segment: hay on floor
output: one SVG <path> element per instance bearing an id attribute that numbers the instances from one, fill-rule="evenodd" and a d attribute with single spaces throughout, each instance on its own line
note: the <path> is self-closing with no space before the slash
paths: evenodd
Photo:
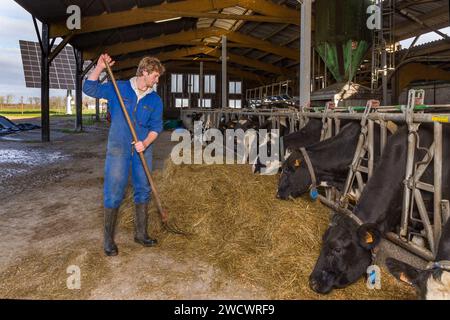
<path id="1" fill-rule="evenodd" d="M 346 289 L 338 290 L 327 296 L 317 295 L 308 287 L 308 279 L 320 251 L 321 237 L 328 224 L 329 210 L 318 202 L 312 203 L 307 197 L 290 201 L 283 201 L 275 198 L 278 177 L 253 175 L 248 165 L 184 165 L 176 166 L 168 159 L 164 171 L 155 173 L 155 178 L 164 206 L 169 212 L 170 220 L 183 229 L 194 233 L 188 238 L 168 233 L 163 229 L 155 206 L 151 207 L 150 233 L 160 241 L 161 248 L 178 256 L 182 259 L 190 258 L 203 260 L 222 270 L 228 276 L 251 285 L 264 288 L 273 299 L 409 299 L 414 298 L 414 292 L 410 287 L 398 282 L 383 269 L 382 274 L 382 290 L 368 290 L 363 279 Z M 133 214 L 134 210 L 131 193 L 129 191 L 122 207 L 121 224 L 129 228 L 133 228 Z"/>

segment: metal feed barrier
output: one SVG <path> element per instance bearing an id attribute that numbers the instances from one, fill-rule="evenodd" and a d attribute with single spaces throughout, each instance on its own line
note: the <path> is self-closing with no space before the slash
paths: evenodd
<path id="1" fill-rule="evenodd" d="M 290 96 L 289 91 L 289 86 L 292 81 L 291 80 L 287 80 L 268 85 L 250 89 L 246 89 L 246 100 L 249 107 L 255 109 L 264 106 L 270 106 L 276 104 L 283 104 L 287 105 L 294 106 L 296 102 L 294 98 Z"/>
<path id="2" fill-rule="evenodd" d="M 450 216 L 450 210 L 449 199 L 442 199 L 442 148 L 443 144 L 442 125 L 450 122 L 450 105 L 424 105 L 424 90 L 409 90 L 407 106 L 380 106 L 378 101 L 372 100 L 364 107 L 336 108 L 331 102 L 324 108 L 302 107 L 298 109 L 260 109 L 256 110 L 236 109 L 187 109 L 181 110 L 182 119 L 192 119 L 193 114 L 201 115 L 205 121 L 204 128 L 218 128 L 221 119 L 230 120 L 237 120 L 247 117 L 256 117 L 261 124 L 270 119 L 274 122 L 274 127 L 279 128 L 282 120 L 288 119 L 290 132 L 298 131 L 312 118 L 321 119 L 323 124 L 321 139 L 329 138 L 333 131 L 338 134 L 340 127 L 340 121 L 344 119 L 361 121 L 361 131 L 353 160 L 351 164 L 343 192 L 338 195 L 335 190 L 326 188 L 326 197 L 319 196 L 320 201 L 338 213 L 351 215 L 351 201 L 356 202 L 373 172 L 375 123 L 380 124 L 380 153 L 386 145 L 388 134 L 388 128 L 392 127 L 392 123 L 406 123 L 409 129 L 407 162 L 405 172 L 402 212 L 400 227 L 397 233 L 390 232 L 386 235 L 388 239 L 417 255 L 429 261 L 433 261 L 436 255 L 437 247 L 441 235 L 442 227 Z M 434 140 L 430 147 L 425 148 L 419 144 L 418 131 L 421 123 L 434 123 Z M 434 179 L 432 184 L 422 183 L 421 178 L 426 169 L 430 166 L 433 161 Z M 433 212 L 428 214 L 423 198 L 423 192 L 433 193 Z M 419 150 L 425 151 L 426 156 L 417 163 L 413 160 L 415 153 Z M 421 233 L 415 232 L 412 228 L 412 224 L 420 224 L 424 227 Z M 424 245 L 420 246 L 412 239 L 423 238 Z M 420 217 L 415 217 L 411 214 L 416 207 Z"/>

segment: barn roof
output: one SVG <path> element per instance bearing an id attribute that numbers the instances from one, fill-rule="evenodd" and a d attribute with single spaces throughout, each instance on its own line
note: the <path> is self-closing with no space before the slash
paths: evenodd
<path id="1" fill-rule="evenodd" d="M 164 61 L 172 61 L 174 65 L 200 59 L 219 63 L 220 53 L 220 37 L 227 34 L 228 40 L 230 69 L 243 77 L 275 77 L 279 75 L 295 75 L 299 58 L 299 42 L 300 6 L 298 0 L 166 0 L 125 0 L 117 1 L 95 0 L 48 0 L 44 1 L 26 0 L 15 0 L 40 21 L 50 24 L 51 37 L 70 37 L 68 42 L 74 47 L 83 50 L 85 59 L 93 59 L 100 53 L 105 51 L 113 55 L 118 62 L 114 69 L 121 77 L 134 72 L 135 61 L 144 55 L 153 54 L 160 56 Z M 449 25 L 448 0 L 400 0 L 396 3 L 395 26 L 395 39 L 401 40 Z M 66 28 L 67 10 L 68 5 L 79 5 L 82 13 L 82 29 L 74 33 Z M 163 22 L 159 22 L 174 18 L 179 19 Z"/>

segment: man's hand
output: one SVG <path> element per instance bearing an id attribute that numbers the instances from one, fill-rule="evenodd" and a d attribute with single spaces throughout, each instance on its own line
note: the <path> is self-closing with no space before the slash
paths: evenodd
<path id="1" fill-rule="evenodd" d="M 105 61 L 109 64 L 110 67 L 112 67 L 115 63 L 109 55 L 105 53 L 100 56 L 97 63 L 97 68 L 101 69 L 102 71 L 106 68 Z"/>
<path id="2" fill-rule="evenodd" d="M 144 152 L 147 147 L 145 146 L 144 142 L 140 141 L 139 141 L 134 144 L 135 148 L 138 153 Z"/>
<path id="3" fill-rule="evenodd" d="M 109 55 L 105 53 L 106 54 L 102 54 L 99 58 L 96 66 L 92 73 L 90 75 L 88 79 L 89 80 L 96 81 L 98 80 L 100 75 L 106 67 L 105 62 L 105 61 L 110 65 L 108 66 L 113 66 L 115 62 L 112 59 Z"/>

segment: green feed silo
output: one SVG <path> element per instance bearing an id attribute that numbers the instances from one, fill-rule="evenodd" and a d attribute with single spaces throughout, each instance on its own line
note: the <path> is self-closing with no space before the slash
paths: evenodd
<path id="1" fill-rule="evenodd" d="M 317 51 L 325 62 L 328 68 L 338 82 L 345 81 L 353 78 L 361 62 L 371 45 L 372 37 L 372 31 L 368 29 L 366 22 L 369 17 L 367 13 L 367 8 L 374 3 L 372 0 L 316 0 L 315 46 Z"/>

